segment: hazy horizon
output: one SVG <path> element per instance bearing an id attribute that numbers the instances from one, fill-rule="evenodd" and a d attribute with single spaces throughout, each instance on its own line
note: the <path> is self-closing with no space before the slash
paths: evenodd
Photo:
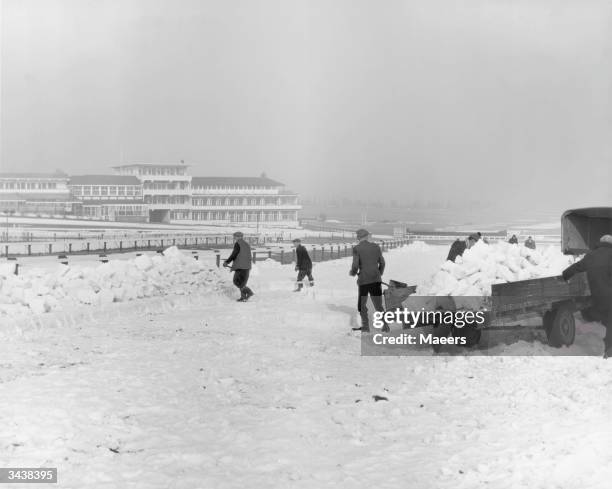
<path id="1" fill-rule="evenodd" d="M 605 1 L 499 0 L 471 2 L 468 7 L 452 1 L 295 1 L 109 0 L 102 2 L 78 0 L 2 0 L 0 171 L 54 171 L 57 167 L 71 174 L 110 173 L 113 165 L 132 162 L 189 164 L 194 175 L 256 176 L 263 172 L 308 198 L 347 198 L 369 200 L 428 201 L 459 203 L 479 200 L 504 209 L 551 211 L 580 206 L 612 204 L 610 181 L 612 110 L 612 4 Z"/>

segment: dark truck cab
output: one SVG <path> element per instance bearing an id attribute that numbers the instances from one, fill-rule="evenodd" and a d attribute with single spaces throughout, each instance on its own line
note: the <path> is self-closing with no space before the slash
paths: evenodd
<path id="1" fill-rule="evenodd" d="M 563 213 L 561 220 L 561 249 L 564 254 L 573 255 L 581 255 L 593 249 L 603 235 L 608 234 L 612 234 L 612 207 L 591 207 L 589 208 L 572 209 Z"/>

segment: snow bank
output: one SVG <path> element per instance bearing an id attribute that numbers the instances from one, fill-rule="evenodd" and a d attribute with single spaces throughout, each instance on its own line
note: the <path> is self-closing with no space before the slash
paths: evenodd
<path id="1" fill-rule="evenodd" d="M 418 288 L 419 295 L 489 296 L 492 284 L 503 283 L 542 277 L 560 275 L 564 268 L 572 263 L 572 258 L 564 255 L 557 249 L 551 246 L 544 250 L 533 250 L 521 245 L 514 245 L 503 242 L 489 244 L 479 241 L 471 248 L 465 251 L 463 256 L 458 256 L 454 262 L 447 260 L 433 276 L 429 282 Z"/>
<path id="2" fill-rule="evenodd" d="M 404 253 L 417 253 L 428 252 L 432 250 L 434 246 L 428 244 L 423 241 L 414 241 L 408 245 L 402 246 L 399 250 Z"/>
<path id="3" fill-rule="evenodd" d="M 190 294 L 196 287 L 199 293 L 219 290 L 224 282 L 218 270 L 183 253 L 175 247 L 170 247 L 162 253 L 153 256 L 142 255 L 130 260 L 114 260 L 91 267 L 58 265 L 52 272 L 39 269 L 33 269 L 19 275 L 14 275 L 14 266 L 0 266 L 0 316 L 15 316 L 25 314 L 39 314 L 81 304 L 99 305 L 169 294 Z"/>

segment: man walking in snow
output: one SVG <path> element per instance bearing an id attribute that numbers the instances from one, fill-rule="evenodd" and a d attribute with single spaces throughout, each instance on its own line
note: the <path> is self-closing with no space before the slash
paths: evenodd
<path id="1" fill-rule="evenodd" d="M 243 233 L 239 231 L 233 233 L 234 245 L 231 255 L 224 261 L 223 266 L 228 268 L 232 262 L 231 270 L 234 271 L 233 284 L 240 290 L 241 296 L 237 301 L 241 302 L 245 302 L 254 294 L 247 284 L 249 277 L 251 267 L 252 257 L 250 245 L 243 239 Z"/>
<path id="2" fill-rule="evenodd" d="M 562 274 L 564 280 L 568 280 L 577 273 L 582 272 L 586 272 L 592 300 L 592 306 L 591 310 L 596 318 L 601 321 L 606 328 L 606 335 L 604 339 L 604 359 L 612 356 L 612 235 L 603 235 L 596 247 L 590 251 L 579 261 L 565 269 Z"/>
<path id="3" fill-rule="evenodd" d="M 381 248 L 376 244 L 368 241 L 370 234 L 366 229 L 360 229 L 356 232 L 359 242 L 353 249 L 353 257 L 352 266 L 349 274 L 352 276 L 358 276 L 357 282 L 359 290 L 358 309 L 360 313 L 362 326 L 359 329 L 363 332 L 370 332 L 367 304 L 368 296 L 371 297 L 375 310 L 380 312 L 384 312 L 382 301 L 382 277 L 385 267 L 385 261 L 382 254 Z M 389 326 L 384 324 L 382 331 L 389 331 Z"/>
<path id="4" fill-rule="evenodd" d="M 296 252 L 296 265 L 295 270 L 298 271 L 297 282 L 297 286 L 295 292 L 301 291 L 303 287 L 303 280 L 307 275 L 310 286 L 314 286 L 314 279 L 312 275 L 312 261 L 305 246 L 302 245 L 300 239 L 296 238 L 293 242 Z"/>

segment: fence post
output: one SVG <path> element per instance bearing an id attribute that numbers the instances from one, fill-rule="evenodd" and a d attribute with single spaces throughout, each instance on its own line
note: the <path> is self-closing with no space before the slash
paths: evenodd
<path id="1" fill-rule="evenodd" d="M 253 262 L 254 264 L 256 261 L 256 257 L 257 253 L 255 250 L 253 253 L 253 258 L 252 256 Z"/>
<path id="2" fill-rule="evenodd" d="M 220 268 L 220 254 L 218 251 L 216 254 L 216 262 L 217 268 Z"/>
<path id="3" fill-rule="evenodd" d="M 9 253 L 8 250 L 8 245 L 5 245 L 5 255 L 7 258 Z M 28 245 L 28 249 L 30 250 L 31 249 L 31 245 Z M 29 250 L 28 253 L 29 254 L 31 254 Z"/>
<path id="4" fill-rule="evenodd" d="M 69 243 L 68 246 L 69 249 L 69 253 L 72 253 L 72 243 Z"/>
<path id="5" fill-rule="evenodd" d="M 88 242 L 87 241 L 86 246 L 87 244 L 86 249 L 88 253 L 90 250 L 90 243 Z"/>
<path id="6" fill-rule="evenodd" d="M 122 241 L 120 241 L 119 244 L 119 250 L 122 251 Z"/>
<path id="7" fill-rule="evenodd" d="M 285 250 L 281 249 L 280 254 L 280 261 L 281 265 L 284 264 L 284 251 Z"/>
<path id="8" fill-rule="evenodd" d="M 48 250 L 49 254 L 52 254 L 52 244 L 49 244 L 48 246 Z"/>

